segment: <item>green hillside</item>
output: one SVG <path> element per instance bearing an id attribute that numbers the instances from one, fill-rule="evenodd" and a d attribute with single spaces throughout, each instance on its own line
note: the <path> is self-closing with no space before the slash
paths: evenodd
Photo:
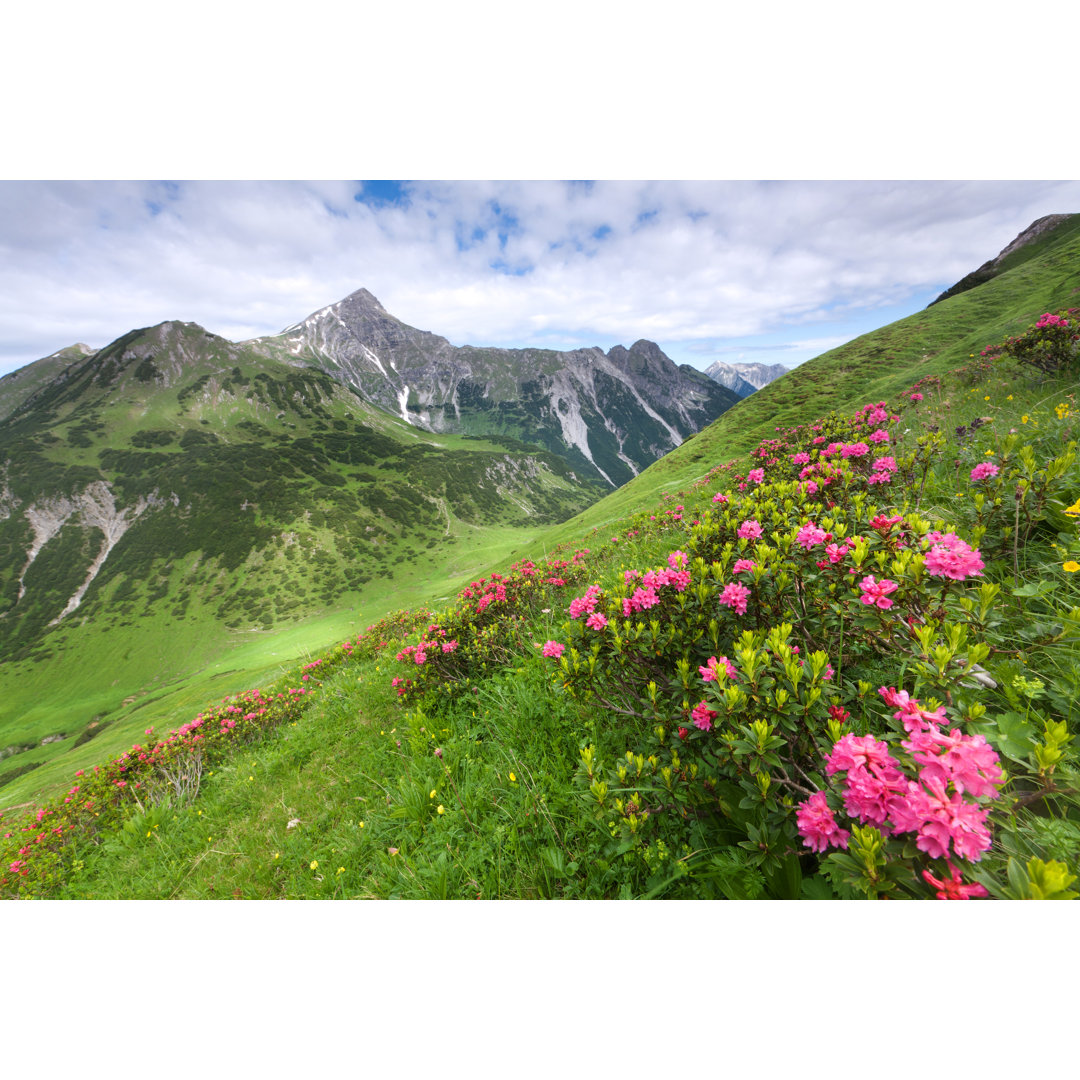
<path id="1" fill-rule="evenodd" d="M 399 592 L 400 608 L 251 689 L 219 679 L 229 697 L 174 726 L 146 705 L 135 745 L 118 757 L 88 741 L 58 790 L 59 766 L 9 779 L 0 796 L 32 805 L 4 813 L 0 876 L 2 894 L 62 897 L 795 898 L 1076 897 L 1080 820 L 1077 738 L 1080 655 L 1080 481 L 1076 319 L 1080 289 L 1080 240 L 1067 235 L 999 277 L 807 363 L 740 404 L 632 482 L 566 523 L 510 537 L 494 528 L 482 570 L 415 607 Z M 1064 342 L 1055 370 L 1041 370 L 995 347 L 1024 331 Z M 1027 330 L 1043 313 L 1056 311 L 1073 329 Z"/>
<path id="2" fill-rule="evenodd" d="M 401 605 L 447 595 L 544 525 L 568 516 L 595 498 L 598 486 L 579 482 L 560 458 L 508 438 L 430 435 L 376 409 L 322 372 L 272 362 L 189 324 L 171 324 L 132 333 L 90 357 L 76 356 L 58 372 L 50 357 L 35 393 L 17 398 L 0 428 L 0 654 L 0 786 L 16 767 L 40 787 L 69 774 L 73 760 L 128 745 L 148 710 L 177 723 L 227 677 L 252 686 L 298 656 Z"/>

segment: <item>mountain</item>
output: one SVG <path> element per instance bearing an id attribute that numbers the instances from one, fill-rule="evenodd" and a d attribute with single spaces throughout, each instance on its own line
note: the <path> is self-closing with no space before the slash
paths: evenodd
<path id="1" fill-rule="evenodd" d="M 1055 214 L 1040 218 L 1025 229 L 995 257 L 967 275 L 936 298 L 930 306 L 979 286 L 1035 257 L 1047 247 L 1075 233 L 1080 233 L 1080 214 Z"/>
<path id="2" fill-rule="evenodd" d="M 705 375 L 738 395 L 741 400 L 788 372 L 788 368 L 781 364 L 767 365 L 759 363 L 742 363 L 730 364 L 718 361 L 705 370 Z"/>
<path id="3" fill-rule="evenodd" d="M 168 322 L 131 332 L 89 356 L 79 348 L 35 363 L 0 387 L 0 654 L 0 748 L 78 732 L 168 684 L 180 682 L 270 631 L 422 589 L 452 584 L 479 570 L 477 551 L 503 551 L 516 537 L 570 516 L 596 500 L 604 484 L 597 476 L 578 476 L 562 457 L 506 436 L 444 435 L 423 431 L 367 402 L 350 386 L 317 368 L 282 362 L 263 349 L 229 342 L 192 323 Z"/>
<path id="4" fill-rule="evenodd" d="M 610 488 L 621 485 L 722 414 L 739 398 L 688 365 L 677 366 L 652 342 L 642 340 L 604 352 L 598 347 L 568 351 L 455 346 L 441 336 L 409 326 L 387 312 L 371 293 L 364 288 L 316 312 L 276 336 L 246 343 L 251 349 L 284 362 L 318 367 L 370 402 L 431 433 L 503 434 L 544 448 L 565 458 L 576 471 L 602 479 Z"/>
<path id="5" fill-rule="evenodd" d="M 93 354 L 95 350 L 84 344 L 80 343 L 65 348 L 0 378 L 0 420 L 4 419 L 17 409 L 28 398 L 60 376 L 77 361 Z"/>

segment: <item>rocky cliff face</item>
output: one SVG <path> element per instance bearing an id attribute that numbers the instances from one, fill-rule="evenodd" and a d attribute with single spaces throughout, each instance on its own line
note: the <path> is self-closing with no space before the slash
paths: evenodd
<path id="1" fill-rule="evenodd" d="M 314 364 L 351 386 L 360 396 L 420 428 L 437 432 L 500 433 L 542 446 L 614 486 L 623 483 L 715 419 L 737 400 L 737 396 L 688 366 L 677 366 L 654 343 L 642 340 L 628 348 L 618 345 L 605 354 L 599 347 L 569 351 L 457 347 L 441 336 L 408 326 L 387 312 L 371 293 L 362 288 L 341 301 L 318 311 L 274 337 L 247 343 L 269 355 L 287 356 L 295 363 Z"/>

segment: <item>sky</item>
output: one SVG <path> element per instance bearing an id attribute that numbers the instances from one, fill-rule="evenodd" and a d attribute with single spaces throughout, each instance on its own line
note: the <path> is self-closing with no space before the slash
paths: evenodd
<path id="1" fill-rule="evenodd" d="M 77 341 L 99 348 L 130 330 L 170 319 L 193 322 L 233 341 L 274 333 L 363 286 L 403 322 L 462 344 L 566 349 L 654 340 L 673 360 L 704 369 L 715 361 L 798 365 L 828 349 L 925 307 L 938 294 L 997 253 L 1031 222 L 1045 214 L 1080 211 L 1078 181 L 453 181 L 14 181 L 0 182 L 0 374 L 16 369 Z"/>

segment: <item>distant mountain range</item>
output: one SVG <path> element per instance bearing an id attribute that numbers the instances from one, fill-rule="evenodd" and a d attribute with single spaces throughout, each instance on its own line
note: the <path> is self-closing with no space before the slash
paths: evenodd
<path id="1" fill-rule="evenodd" d="M 738 395 L 741 400 L 788 372 L 788 368 L 781 364 L 767 365 L 759 363 L 739 363 L 731 364 L 718 361 L 705 370 L 705 374 L 721 385 Z"/>

